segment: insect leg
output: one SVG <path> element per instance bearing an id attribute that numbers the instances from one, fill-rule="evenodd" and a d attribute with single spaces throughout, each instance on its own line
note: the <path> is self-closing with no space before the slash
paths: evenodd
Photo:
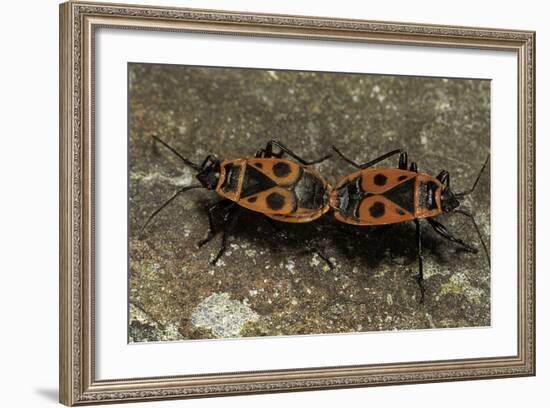
<path id="1" fill-rule="evenodd" d="M 407 152 L 402 152 L 399 157 L 399 161 L 398 168 L 401 170 L 407 170 L 408 162 L 408 157 Z"/>
<path id="2" fill-rule="evenodd" d="M 437 233 L 446 239 L 450 241 L 459 245 L 467 251 L 473 253 L 477 253 L 478 251 L 477 249 L 469 245 L 460 239 L 455 237 L 448 231 L 444 225 L 435 220 L 431 218 L 427 218 L 427 220 L 430 224 L 436 233 Z"/>
<path id="3" fill-rule="evenodd" d="M 444 170 L 440 172 L 436 178 L 446 187 L 449 187 L 450 185 L 450 176 L 448 171 Z"/>
<path id="4" fill-rule="evenodd" d="M 214 203 L 208 207 L 209 229 L 208 233 L 206 238 L 202 240 L 197 244 L 199 248 L 207 243 L 214 238 L 214 237 L 219 231 L 217 227 L 219 218 L 222 217 L 222 219 L 234 204 L 234 202 L 228 199 L 224 199 Z"/>
<path id="5" fill-rule="evenodd" d="M 204 169 L 206 165 L 209 161 L 214 163 L 218 161 L 217 160 L 216 157 L 212 155 L 208 155 L 203 161 L 200 166 L 203 170 Z"/>
<path id="6" fill-rule="evenodd" d="M 416 162 L 412 162 L 410 166 L 410 171 L 414 172 L 418 172 L 418 167 Z"/>
<path id="7" fill-rule="evenodd" d="M 255 154 L 254 158 L 261 158 L 265 156 L 265 149 L 259 149 Z"/>
<path id="8" fill-rule="evenodd" d="M 238 216 L 240 212 L 240 207 L 232 206 L 223 217 L 223 227 L 222 241 L 221 246 L 217 254 L 211 262 L 212 265 L 215 265 L 221 256 L 222 256 L 226 249 L 227 239 L 228 235 L 235 226 L 237 222 Z"/>
<path id="9" fill-rule="evenodd" d="M 330 154 L 315 160 L 311 161 L 307 161 L 299 156 L 287 147 L 281 143 L 275 140 L 270 140 L 267 144 L 264 150 L 264 157 L 278 157 L 278 158 L 282 157 L 285 152 L 287 154 L 304 165 L 311 165 L 320 163 L 332 157 Z M 277 154 L 273 153 L 273 147 L 274 145 L 278 147 L 281 151 Z"/>
<path id="10" fill-rule="evenodd" d="M 308 242 L 305 242 L 304 244 L 307 250 L 313 253 L 318 255 L 327 265 L 330 269 L 331 270 L 335 269 L 334 268 L 334 264 L 330 261 L 329 257 L 324 254 L 324 252 L 316 246 L 313 245 Z"/>
<path id="11" fill-rule="evenodd" d="M 334 265 L 324 253 L 317 247 L 313 245 L 306 241 L 304 242 L 300 242 L 300 244 L 305 246 L 308 251 L 315 253 L 328 265 L 331 270 L 334 269 Z M 283 231 L 277 223 L 277 222 L 272 219 L 266 217 L 266 219 L 272 227 L 282 237 L 284 241 L 292 240 L 297 241 L 297 240 L 290 238 L 287 233 Z"/>
<path id="12" fill-rule="evenodd" d="M 415 219 L 416 233 L 416 239 L 417 253 L 419 264 L 419 273 L 417 277 L 417 281 L 419 285 L 421 295 L 420 299 L 420 303 L 423 303 L 424 299 L 425 289 L 424 285 L 423 268 L 423 258 L 422 251 L 421 234 L 421 230 L 420 221 L 417 219 Z"/>
<path id="13" fill-rule="evenodd" d="M 454 211 L 461 214 L 466 216 L 470 219 L 474 226 L 484 249 L 487 259 L 489 266 L 491 265 L 490 255 L 478 225 L 477 224 L 473 215 L 468 212 L 464 210 L 459 209 L 455 209 Z"/>
<path id="14" fill-rule="evenodd" d="M 404 153 L 402 149 L 397 149 L 389 152 L 368 162 L 361 164 L 355 162 L 347 157 L 338 149 L 334 146 L 332 146 L 332 149 L 345 161 L 349 164 L 359 169 L 365 169 L 374 165 L 396 154 L 400 153 Z M 400 161 L 401 163 L 401 158 Z"/>

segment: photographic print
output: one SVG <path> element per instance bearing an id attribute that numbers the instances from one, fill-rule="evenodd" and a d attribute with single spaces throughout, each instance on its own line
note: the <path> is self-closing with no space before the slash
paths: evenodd
<path id="1" fill-rule="evenodd" d="M 438 78 L 330 72 L 316 72 L 128 63 L 129 239 L 129 343 L 246 337 L 308 335 L 397 330 L 479 327 L 491 325 L 490 222 L 490 80 L 478 79 Z"/>
<path id="2" fill-rule="evenodd" d="M 190 9 L 72 2 L 60 5 L 60 105 L 59 398 L 67 405 L 188 398 L 528 376 L 535 375 L 535 35 L 533 31 Z"/>

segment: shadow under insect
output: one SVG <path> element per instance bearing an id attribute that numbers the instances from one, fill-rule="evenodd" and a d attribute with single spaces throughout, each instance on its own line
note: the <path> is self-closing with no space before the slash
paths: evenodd
<path id="1" fill-rule="evenodd" d="M 303 225 L 280 223 L 274 224 L 264 216 L 243 209 L 237 224 L 228 239 L 230 243 L 250 242 L 259 253 L 267 253 L 267 259 L 278 259 L 282 262 L 291 259 L 313 259 L 317 254 L 321 258 L 320 262 L 327 258 L 329 268 L 323 272 L 323 267 L 300 268 L 301 278 L 316 282 L 315 286 L 323 288 L 327 292 L 326 308 L 337 305 L 373 303 L 372 296 L 367 295 L 351 298 L 348 294 L 339 292 L 334 280 L 341 276 L 341 268 L 347 269 L 344 274 L 354 274 L 353 280 L 360 286 L 377 286 L 400 281 L 413 296 L 406 304 L 423 302 L 422 288 L 418 285 L 417 252 L 415 241 L 415 228 L 411 223 L 368 228 L 342 225 L 328 218 Z M 465 259 L 461 257 L 472 255 L 460 247 L 450 246 L 430 229 L 426 228 L 423 235 L 423 248 L 426 256 L 430 257 L 431 264 L 448 269 L 450 258 Z M 385 270 L 394 270 L 402 276 L 392 281 L 376 275 Z M 256 307 L 263 312 L 270 312 L 275 307 L 268 304 Z M 428 290 L 427 300 L 432 304 L 435 294 Z M 208 255 L 203 258 L 206 263 L 211 251 L 203 249 Z M 425 287 L 433 288 L 429 278 Z M 219 241 L 212 241 L 210 245 L 219 245 Z M 227 261 L 229 265 L 236 260 Z M 349 268 L 350 264 L 358 267 Z"/>

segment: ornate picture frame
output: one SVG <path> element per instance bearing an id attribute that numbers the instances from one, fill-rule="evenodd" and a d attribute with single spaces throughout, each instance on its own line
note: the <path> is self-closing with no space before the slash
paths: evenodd
<path id="1" fill-rule="evenodd" d="M 530 376 L 535 374 L 535 33 L 530 31 L 444 26 L 262 14 L 79 2 L 68 2 L 60 5 L 60 401 L 67 405 L 166 399 L 355 387 L 460 380 Z M 455 49 L 493 50 L 511 52 L 517 56 L 517 189 L 518 193 L 517 234 L 517 353 L 512 355 L 381 364 L 364 364 L 309 368 L 171 376 L 100 379 L 96 377 L 95 315 L 96 293 L 94 228 L 96 183 L 95 176 L 95 35 L 99 28 L 226 35 L 248 37 L 317 40 L 402 46 L 425 46 Z"/>

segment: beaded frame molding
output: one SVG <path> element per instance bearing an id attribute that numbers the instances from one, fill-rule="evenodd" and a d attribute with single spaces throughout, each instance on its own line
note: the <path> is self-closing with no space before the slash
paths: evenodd
<path id="1" fill-rule="evenodd" d="M 524 376 L 535 375 L 535 33 L 528 31 L 476 28 L 279 15 L 253 14 L 235 12 L 76 2 L 60 4 L 60 402 L 70 405 L 307 390 Z M 518 98 L 518 190 L 517 343 L 517 355 L 483 358 L 406 363 L 328 367 L 239 373 L 103 380 L 95 379 L 94 322 L 94 235 L 93 123 L 94 89 L 93 67 L 94 31 L 100 27 L 181 32 L 193 32 L 248 36 L 370 42 L 385 44 L 432 46 L 512 51 L 517 54 L 518 74 L 517 82 Z"/>

